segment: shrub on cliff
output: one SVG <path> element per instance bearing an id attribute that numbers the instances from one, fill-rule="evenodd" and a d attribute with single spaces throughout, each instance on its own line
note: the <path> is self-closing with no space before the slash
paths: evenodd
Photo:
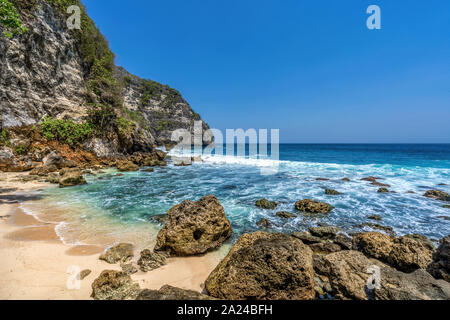
<path id="1" fill-rule="evenodd" d="M 22 25 L 20 18 L 20 14 L 18 12 L 16 8 L 12 3 L 7 0 L 0 0 L 0 25 L 4 28 L 3 35 L 10 39 L 14 34 L 21 34 L 27 31 L 28 29 Z"/>
<path id="2" fill-rule="evenodd" d="M 92 136 L 93 129 L 91 123 L 74 123 L 71 119 L 67 120 L 60 120 L 49 117 L 45 117 L 41 124 L 41 132 L 47 140 L 51 141 L 54 140 L 66 143 L 72 147 L 80 145 L 87 139 Z"/>

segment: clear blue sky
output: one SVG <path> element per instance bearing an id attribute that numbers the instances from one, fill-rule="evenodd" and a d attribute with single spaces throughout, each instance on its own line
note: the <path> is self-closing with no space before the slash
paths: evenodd
<path id="1" fill-rule="evenodd" d="M 282 142 L 334 143 L 373 142 L 433 142 L 450 143 L 450 1 L 446 0 L 344 0 L 303 1 L 299 0 L 107 0 L 83 0 L 90 14 L 110 42 L 111 48 L 117 54 L 116 63 L 128 69 L 131 73 L 167 84 L 179 90 L 196 111 L 214 128 L 279 128 Z M 370 31 L 366 26 L 366 9 L 371 4 L 380 5 L 382 15 L 382 29 Z"/>

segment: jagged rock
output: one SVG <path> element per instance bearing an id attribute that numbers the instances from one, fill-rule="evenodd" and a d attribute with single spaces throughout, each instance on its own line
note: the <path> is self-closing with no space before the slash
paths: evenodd
<path id="1" fill-rule="evenodd" d="M 15 157 L 12 149 L 7 147 L 2 147 L 4 148 L 0 149 L 0 169 L 3 171 L 7 171 L 7 168 L 13 166 L 17 164 L 17 162 L 15 159 Z"/>
<path id="2" fill-rule="evenodd" d="M 326 195 L 341 195 L 341 193 L 335 190 L 331 189 L 326 189 L 325 192 Z"/>
<path id="3" fill-rule="evenodd" d="M 195 291 L 182 289 L 174 287 L 168 285 L 164 285 L 161 289 L 157 290 L 149 290 L 147 289 L 142 291 L 135 300 L 155 300 L 159 301 L 164 300 L 173 300 L 171 301 L 184 300 L 190 301 L 199 300 L 216 300 L 213 298 Z"/>
<path id="4" fill-rule="evenodd" d="M 378 261 L 369 259 L 361 253 L 357 251 L 345 250 L 323 256 L 319 255 L 314 255 L 314 268 L 317 274 L 326 277 L 331 286 L 331 294 L 337 299 L 347 299 L 366 300 L 370 299 L 366 286 L 371 275 L 369 268 L 374 265 L 382 267 L 384 265 Z"/>
<path id="5" fill-rule="evenodd" d="M 117 169 L 122 172 L 132 172 L 137 171 L 139 170 L 139 166 L 130 161 L 126 161 L 122 162 L 119 162 L 117 165 Z"/>
<path id="6" fill-rule="evenodd" d="M 329 204 L 312 200 L 310 199 L 307 199 L 296 202 L 295 206 L 296 210 L 298 210 L 305 213 L 320 213 L 325 214 L 330 212 L 335 208 Z"/>
<path id="7" fill-rule="evenodd" d="M 300 300 L 309 300 L 315 298 L 314 281 L 314 274 L 311 249 L 296 238 L 283 234 L 271 234 L 263 232 L 256 232 L 251 234 L 244 234 L 232 248 L 229 253 L 209 276 L 205 284 L 205 288 L 210 295 L 217 298 L 239 300 L 245 299 L 260 300 L 285 299 Z"/>
<path id="8" fill-rule="evenodd" d="M 70 171 L 64 174 L 59 180 L 59 185 L 61 188 L 65 187 L 69 187 L 79 185 L 83 185 L 87 184 L 87 183 L 82 174 L 81 171 L 77 170 L 78 171 Z"/>
<path id="9" fill-rule="evenodd" d="M 79 273 L 78 278 L 78 279 L 83 280 L 87 277 L 92 273 L 92 271 L 88 269 L 84 269 L 86 270 L 83 270 Z"/>
<path id="10" fill-rule="evenodd" d="M 134 255 L 133 249 L 133 245 L 128 243 L 121 243 L 108 249 L 98 259 L 103 260 L 110 264 L 115 264 L 119 262 L 123 262 L 122 263 L 126 262 L 131 259 Z"/>
<path id="11" fill-rule="evenodd" d="M 351 250 L 353 247 L 353 239 L 344 235 L 345 234 L 337 234 L 334 238 L 333 242 L 337 244 L 344 250 Z"/>
<path id="12" fill-rule="evenodd" d="M 277 211 L 276 216 L 287 219 L 292 218 L 294 218 L 298 216 L 294 214 L 289 212 L 283 211 L 279 212 L 278 213 Z"/>
<path id="13" fill-rule="evenodd" d="M 266 199 L 259 199 L 261 200 L 257 200 L 255 204 L 258 207 L 264 209 L 270 209 L 272 210 L 276 208 L 277 207 L 277 203 L 276 202 L 272 202 Z"/>
<path id="14" fill-rule="evenodd" d="M 154 252 L 148 249 L 146 249 L 141 252 L 141 254 L 140 258 L 137 263 L 139 266 L 141 271 L 146 272 L 151 271 L 157 269 L 166 264 L 166 262 L 167 254 L 164 253 Z"/>
<path id="15" fill-rule="evenodd" d="M 380 193 L 389 193 L 389 190 L 388 189 L 383 187 L 384 188 L 379 188 L 377 192 Z"/>
<path id="16" fill-rule="evenodd" d="M 44 156 L 43 162 L 42 160 L 44 166 L 47 167 L 55 166 L 59 169 L 66 168 L 73 168 L 77 166 L 77 165 L 74 161 L 70 160 L 68 160 L 57 152 L 55 151 L 51 151 L 45 158 Z"/>
<path id="17" fill-rule="evenodd" d="M 420 269 L 408 274 L 394 270 L 390 268 L 382 268 L 380 279 L 381 279 L 380 288 L 375 288 L 373 291 L 374 298 L 377 300 L 450 300 L 450 284 L 442 280 L 437 280 L 424 270 Z"/>
<path id="18" fill-rule="evenodd" d="M 163 228 L 158 234 L 155 249 L 157 251 L 167 251 L 172 254 L 181 256 L 185 256 L 202 254 L 217 248 L 232 235 L 232 229 L 229 220 L 226 218 L 224 210 L 218 199 L 213 194 L 202 198 L 196 202 L 187 200 L 178 205 L 174 206 L 168 213 L 168 221 Z"/>
<path id="19" fill-rule="evenodd" d="M 37 167 L 30 171 L 29 175 L 46 176 L 51 173 L 58 171 L 58 169 L 55 165 L 51 165 L 49 166 L 43 166 Z"/>
<path id="20" fill-rule="evenodd" d="M 264 229 L 272 227 L 273 225 L 268 219 L 264 218 L 262 218 L 258 223 L 257 221 L 257 226 L 258 226 Z"/>
<path id="21" fill-rule="evenodd" d="M 426 197 L 438 200 L 445 201 L 450 201 L 450 195 L 447 193 L 442 191 L 436 190 L 429 190 L 423 195 Z"/>
<path id="22" fill-rule="evenodd" d="M 429 244 L 423 241 L 404 236 L 399 238 L 395 238 L 384 234 L 373 232 L 362 233 L 355 236 L 354 241 L 359 250 L 368 256 L 379 260 L 386 263 L 399 270 L 405 272 L 412 272 L 420 268 L 426 270 L 429 264 L 431 263 L 434 250 L 429 245 Z"/>
<path id="23" fill-rule="evenodd" d="M 312 250 L 314 253 L 321 254 L 327 254 L 340 251 L 343 250 L 340 248 L 342 247 L 337 244 L 331 242 L 325 241 L 323 242 L 311 244 L 309 246 Z"/>
<path id="24" fill-rule="evenodd" d="M 122 272 L 110 270 L 104 270 L 101 274 L 92 284 L 92 292 L 91 297 L 97 300 L 133 300 L 137 298 L 141 291 L 139 284 L 133 282 L 130 276 Z"/>
<path id="25" fill-rule="evenodd" d="M 130 275 L 137 273 L 139 271 L 136 266 L 132 263 L 121 263 L 121 265 L 120 265 L 122 270 L 125 274 Z"/>
<path id="26" fill-rule="evenodd" d="M 335 238 L 340 229 L 336 227 L 330 226 L 320 226 L 318 227 L 313 227 L 309 228 L 310 233 L 314 236 L 324 239 L 331 239 Z"/>
<path id="27" fill-rule="evenodd" d="M 301 240 L 304 243 L 309 245 L 310 244 L 318 243 L 322 242 L 322 239 L 319 238 L 312 235 L 308 232 L 295 232 L 291 234 L 294 237 Z"/>
<path id="28" fill-rule="evenodd" d="M 437 279 L 443 279 L 450 283 L 450 235 L 440 240 L 440 244 L 438 248 L 433 256 L 433 262 L 429 265 L 428 271 Z"/>
<path id="29" fill-rule="evenodd" d="M 382 217 L 379 215 L 373 215 L 366 217 L 371 220 L 380 221 L 382 220 Z"/>
<path id="30" fill-rule="evenodd" d="M 55 173 L 50 173 L 50 175 L 49 173 L 45 179 L 45 181 L 53 184 L 59 184 L 60 178 L 59 174 Z"/>

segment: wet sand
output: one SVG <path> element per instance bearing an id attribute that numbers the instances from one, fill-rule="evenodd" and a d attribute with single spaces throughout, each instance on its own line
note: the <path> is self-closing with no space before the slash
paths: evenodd
<path id="1" fill-rule="evenodd" d="M 17 174 L 1 174 L 0 201 L 0 254 L 2 258 L 0 264 L 0 299 L 35 300 L 90 300 L 91 284 L 103 270 L 120 270 L 120 265 L 111 265 L 98 259 L 99 255 L 105 250 L 106 246 L 102 245 L 79 245 L 71 246 L 62 243 L 55 231 L 56 224 L 40 221 L 24 212 L 20 207 L 20 203 L 30 200 L 39 201 L 33 194 L 33 190 L 47 186 L 45 184 L 16 182 Z M 229 249 L 225 246 L 221 250 L 201 257 L 179 258 L 170 258 L 167 265 L 146 274 L 140 271 L 132 276 L 133 280 L 139 283 L 142 289 L 158 289 L 166 284 L 192 290 L 201 291 L 204 282 L 210 273 Z M 92 273 L 79 283 L 79 288 L 72 288 L 73 281 L 77 273 L 88 268 Z M 136 249 L 134 263 L 139 257 L 139 253 Z"/>

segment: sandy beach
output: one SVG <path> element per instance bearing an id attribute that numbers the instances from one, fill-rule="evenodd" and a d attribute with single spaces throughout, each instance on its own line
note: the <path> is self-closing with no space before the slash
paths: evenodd
<path id="1" fill-rule="evenodd" d="M 42 183 L 16 181 L 23 174 L 7 173 L 2 173 L 0 177 L 0 254 L 2 258 L 0 264 L 0 299 L 21 300 L 82 300 L 91 299 L 91 284 L 103 270 L 121 270 L 119 265 L 112 265 L 98 259 L 99 255 L 105 250 L 106 246 L 90 245 L 70 246 L 62 243 L 55 231 L 56 224 L 39 221 L 34 217 L 25 213 L 20 207 L 20 203 L 39 200 L 26 196 L 34 191 L 49 186 Z M 166 284 L 186 289 L 201 291 L 203 283 L 220 260 L 226 253 L 227 247 L 204 256 L 184 258 L 172 258 L 168 260 L 168 264 L 152 272 L 144 273 L 140 271 L 132 276 L 133 280 L 139 283 L 141 289 L 157 289 Z M 73 288 L 77 272 L 87 269 L 93 271 Z M 135 252 L 134 262 L 139 258 L 139 252 Z"/>

